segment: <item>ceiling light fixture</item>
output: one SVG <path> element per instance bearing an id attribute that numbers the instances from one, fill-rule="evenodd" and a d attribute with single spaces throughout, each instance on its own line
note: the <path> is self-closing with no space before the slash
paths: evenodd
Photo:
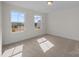
<path id="1" fill-rule="evenodd" d="M 48 5 L 52 5 L 53 1 L 48 1 Z"/>

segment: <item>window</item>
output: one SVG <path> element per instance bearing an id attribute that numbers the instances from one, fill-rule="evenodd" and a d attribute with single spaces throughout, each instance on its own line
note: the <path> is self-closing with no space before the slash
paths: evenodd
<path id="1" fill-rule="evenodd" d="M 34 22 L 35 30 L 38 30 L 36 31 L 40 30 L 41 25 L 40 27 L 41 24 L 41 21 L 42 17 L 40 16 L 34 16 Z"/>
<path id="2" fill-rule="evenodd" d="M 13 11 L 11 13 L 11 24 L 12 32 L 20 32 L 24 31 L 24 13 Z"/>

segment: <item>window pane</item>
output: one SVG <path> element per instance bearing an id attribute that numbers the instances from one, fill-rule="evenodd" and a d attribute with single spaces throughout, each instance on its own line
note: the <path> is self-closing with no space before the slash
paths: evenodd
<path id="1" fill-rule="evenodd" d="M 18 13 L 18 20 L 17 18 L 18 22 L 19 22 L 23 23 L 24 21 L 24 14 L 20 13 Z"/>
<path id="2" fill-rule="evenodd" d="M 19 32 L 24 31 L 24 14 L 19 12 L 12 11 L 11 14 L 11 20 L 12 28 L 12 32 Z"/>
<path id="3" fill-rule="evenodd" d="M 11 12 L 11 22 L 17 22 L 17 13 L 15 12 Z"/>
<path id="4" fill-rule="evenodd" d="M 35 28 L 37 31 L 40 30 L 40 27 L 41 23 L 40 25 L 41 21 L 41 16 L 34 16 L 34 22 Z"/>

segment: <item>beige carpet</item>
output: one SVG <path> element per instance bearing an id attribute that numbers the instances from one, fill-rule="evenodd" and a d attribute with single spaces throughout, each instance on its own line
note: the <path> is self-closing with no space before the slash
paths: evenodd
<path id="1" fill-rule="evenodd" d="M 6 57 L 79 57 L 79 41 L 72 40 L 68 39 L 55 36 L 48 35 L 44 35 L 46 36 L 43 36 L 36 38 L 25 40 L 21 42 L 16 43 L 4 46 L 3 47 L 3 55 L 1 56 Z"/>

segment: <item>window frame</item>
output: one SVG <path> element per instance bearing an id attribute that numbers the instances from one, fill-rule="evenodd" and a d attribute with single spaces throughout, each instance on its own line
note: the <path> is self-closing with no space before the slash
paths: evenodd
<path id="1" fill-rule="evenodd" d="M 41 31 L 42 25 L 41 27 L 42 23 L 42 16 L 40 15 L 35 15 L 33 16 L 34 24 L 34 30 L 37 32 Z M 40 16 L 41 17 L 40 20 L 40 26 L 39 30 L 36 30 L 35 23 L 35 16 Z"/>
<path id="2" fill-rule="evenodd" d="M 11 24 L 10 28 L 10 32 L 13 33 L 21 33 L 25 31 L 25 16 L 26 14 L 24 12 L 16 10 L 11 10 L 10 13 L 9 17 L 10 15 L 10 24 Z M 17 31 L 13 32 L 12 29 L 12 27 L 11 16 L 12 18 L 11 13 L 13 12 L 22 13 L 24 15 L 24 19 L 23 26 L 24 24 L 23 29 L 24 27 L 23 31 Z"/>

